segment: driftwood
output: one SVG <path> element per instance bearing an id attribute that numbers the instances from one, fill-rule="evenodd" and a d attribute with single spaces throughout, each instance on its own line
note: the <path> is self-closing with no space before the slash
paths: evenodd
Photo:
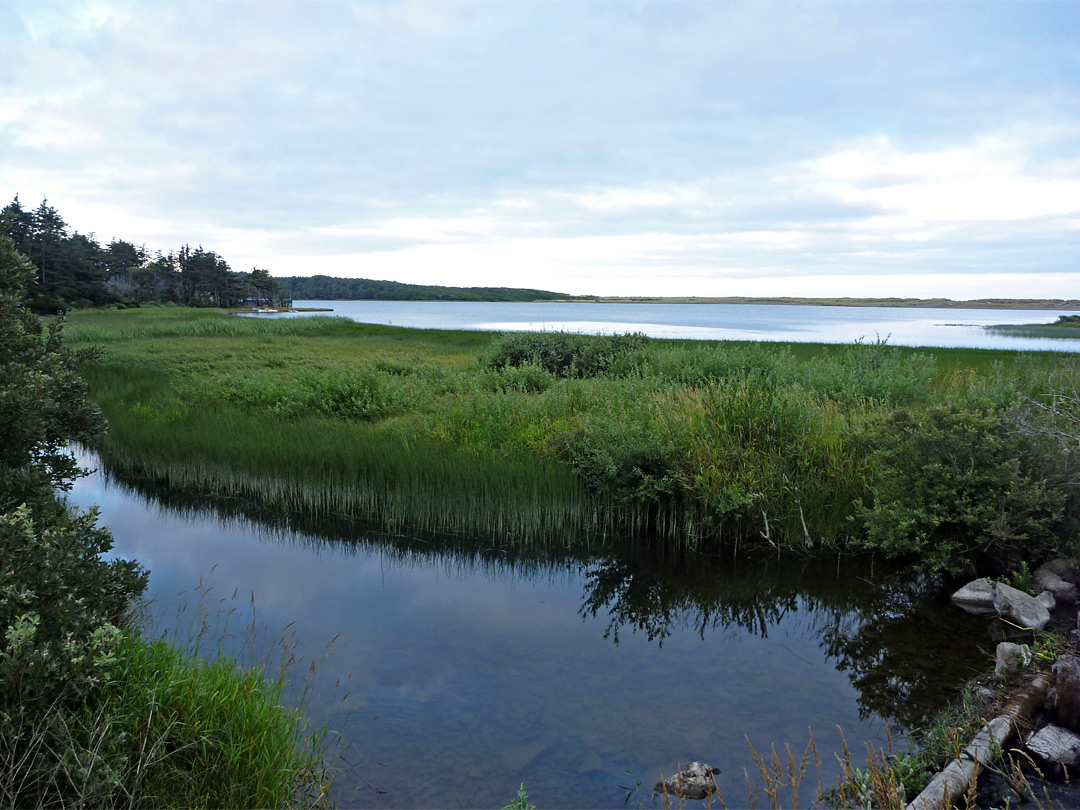
<path id="1" fill-rule="evenodd" d="M 1053 679 L 1049 673 L 1041 673 L 1007 703 L 996 717 L 987 723 L 960 755 L 946 766 L 906 808 L 910 810 L 940 810 L 951 805 L 964 794 L 970 784 L 976 779 L 980 768 L 990 764 L 1016 735 L 1018 723 L 1029 718 L 1041 708 Z"/>

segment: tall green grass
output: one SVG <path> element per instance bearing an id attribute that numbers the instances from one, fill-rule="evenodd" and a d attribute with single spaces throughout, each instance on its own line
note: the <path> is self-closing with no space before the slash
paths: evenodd
<path id="1" fill-rule="evenodd" d="M 414 529 L 485 535 L 503 544 L 554 536 L 646 532 L 668 542 L 692 543 L 711 538 L 802 549 L 861 545 L 866 509 L 874 506 L 884 447 L 903 439 L 889 432 L 896 412 L 919 414 L 945 406 L 992 414 L 996 425 L 1025 401 L 1071 379 L 1077 368 L 1073 355 L 905 349 L 886 345 L 808 346 L 649 340 L 641 336 L 496 335 L 373 327 L 330 318 L 259 321 L 214 313 L 164 310 L 161 317 L 131 311 L 72 316 L 70 340 L 104 345 L 104 355 L 90 371 L 90 389 L 110 420 L 110 435 L 98 448 L 109 467 L 191 491 L 251 499 L 271 508 L 377 519 L 388 530 Z"/>
<path id="2" fill-rule="evenodd" d="M 128 753 L 129 773 L 120 783 L 127 794 L 117 803 L 137 807 L 304 807 L 325 805 L 329 776 L 325 758 L 327 732 L 310 729 L 299 710 L 283 708 L 281 698 L 288 671 L 287 661 L 268 674 L 223 654 L 204 659 L 157 639 L 148 641 L 129 633 L 121 644 L 111 681 L 106 687 L 101 716 L 116 727 Z"/>

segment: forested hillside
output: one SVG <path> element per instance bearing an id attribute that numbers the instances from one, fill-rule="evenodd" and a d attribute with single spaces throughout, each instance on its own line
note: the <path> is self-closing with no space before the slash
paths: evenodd
<path id="1" fill-rule="evenodd" d="M 435 300 L 458 301 L 513 301 L 568 300 L 570 295 L 539 290 L 498 287 L 455 287 L 420 285 L 378 280 L 329 277 L 321 274 L 310 277 L 285 277 L 277 279 L 283 292 L 295 299 L 318 300 Z"/>

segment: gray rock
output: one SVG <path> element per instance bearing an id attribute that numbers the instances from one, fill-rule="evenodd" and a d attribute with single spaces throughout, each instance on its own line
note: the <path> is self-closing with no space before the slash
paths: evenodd
<path id="1" fill-rule="evenodd" d="M 1022 669 L 1030 664 L 1032 659 L 1030 647 L 1025 644 L 1018 644 L 1010 642 L 1000 642 L 996 648 L 996 656 L 995 675 L 1009 679 L 1017 677 Z"/>
<path id="2" fill-rule="evenodd" d="M 1048 762 L 1062 769 L 1075 768 L 1080 764 L 1080 736 L 1068 730 L 1055 725 L 1048 725 L 1030 736 L 1026 742 L 1026 747 L 1031 753 Z"/>
<path id="3" fill-rule="evenodd" d="M 1036 600 L 1050 611 L 1054 610 L 1057 604 L 1057 600 L 1054 594 L 1048 590 L 1045 590 L 1036 595 Z"/>
<path id="4" fill-rule="evenodd" d="M 1076 585 L 1066 580 L 1049 567 L 1043 566 L 1036 571 L 1035 575 L 1042 588 L 1054 595 L 1057 604 L 1075 604 L 1077 600 L 1078 590 Z"/>
<path id="5" fill-rule="evenodd" d="M 711 795 L 717 788 L 714 776 L 720 773 L 720 770 L 699 762 L 693 762 L 689 767 L 684 769 L 680 766 L 680 770 L 675 776 L 664 779 L 656 784 L 654 791 L 660 793 L 665 793 L 677 796 L 681 798 L 695 800 L 704 799 Z"/>
<path id="6" fill-rule="evenodd" d="M 1075 731 L 1080 731 L 1080 659 L 1073 655 L 1060 655 L 1053 666 L 1054 685 L 1049 691 L 1047 697 L 1047 712 L 1052 720 L 1059 725 Z"/>
<path id="7" fill-rule="evenodd" d="M 951 599 L 956 606 L 969 613 L 977 615 L 989 615 L 997 612 L 994 603 L 994 584 L 988 578 L 980 578 L 969 583 L 952 594 Z"/>
<path id="8" fill-rule="evenodd" d="M 987 706 L 995 704 L 1001 696 L 994 690 L 984 686 L 978 686 L 975 690 L 973 695 L 978 701 Z"/>
<path id="9" fill-rule="evenodd" d="M 1033 597 L 1019 590 L 1002 583 L 991 583 L 994 607 L 1003 618 L 1021 627 L 1036 630 L 1042 630 L 1050 620 L 1049 610 Z"/>
<path id="10" fill-rule="evenodd" d="M 1059 558 L 1046 563 L 1035 572 L 1037 577 L 1040 571 L 1047 571 L 1057 576 L 1063 580 L 1074 585 L 1080 585 L 1080 564 L 1075 560 Z"/>

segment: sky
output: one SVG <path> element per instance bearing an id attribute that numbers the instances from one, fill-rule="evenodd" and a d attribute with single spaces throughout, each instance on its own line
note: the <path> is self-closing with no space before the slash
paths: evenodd
<path id="1" fill-rule="evenodd" d="M 0 0 L 0 205 L 17 195 L 27 209 L 47 198 L 74 230 L 168 252 L 188 243 L 215 250 L 237 271 L 259 266 L 276 275 L 332 275 L 458 286 L 516 286 L 595 295 L 738 295 L 1080 298 L 1080 2 L 698 2 L 627 0 L 381 0 L 377 2 L 182 0 Z"/>

